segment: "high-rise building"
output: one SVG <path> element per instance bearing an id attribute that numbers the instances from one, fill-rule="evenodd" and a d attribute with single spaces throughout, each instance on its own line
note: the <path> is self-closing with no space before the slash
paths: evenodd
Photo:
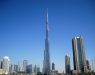
<path id="1" fill-rule="evenodd" d="M 27 66 L 27 73 L 31 74 L 32 72 L 32 64 L 31 64 Z"/>
<path id="2" fill-rule="evenodd" d="M 23 60 L 23 71 L 26 72 L 27 72 L 27 68 L 28 62 L 27 60 Z"/>
<path id="3" fill-rule="evenodd" d="M 0 67 L 2 70 L 3 63 L 1 60 Z"/>
<path id="4" fill-rule="evenodd" d="M 43 67 L 43 73 L 47 75 L 50 75 L 50 70 L 51 72 L 50 65 L 50 57 L 49 48 L 49 44 L 48 31 L 49 33 L 48 24 L 48 14 L 47 12 L 46 21 L 46 33 L 45 46 L 44 54 Z"/>
<path id="5" fill-rule="evenodd" d="M 92 62 L 91 69 L 94 73 L 95 71 L 95 59 L 92 59 Z"/>
<path id="6" fill-rule="evenodd" d="M 19 72 L 23 72 L 23 65 L 20 61 L 18 64 L 19 66 Z"/>
<path id="7" fill-rule="evenodd" d="M 95 71 L 95 57 L 94 59 L 94 73 Z"/>
<path id="8" fill-rule="evenodd" d="M 52 66 L 52 70 L 55 70 L 55 65 L 53 61 Z"/>
<path id="9" fill-rule="evenodd" d="M 37 71 L 37 66 L 35 64 L 34 68 L 34 72 L 36 75 Z"/>
<path id="10" fill-rule="evenodd" d="M 73 58 L 74 66 L 74 70 L 75 70 L 79 73 L 87 72 L 86 71 L 86 57 L 83 43 L 83 39 L 80 35 L 80 37 L 75 37 L 72 39 L 72 43 L 73 53 Z"/>
<path id="11" fill-rule="evenodd" d="M 34 69 L 34 74 L 38 74 L 36 73 L 40 72 L 40 68 L 37 64 L 37 67 L 35 64 Z"/>
<path id="12" fill-rule="evenodd" d="M 18 65 L 15 65 L 14 63 L 14 71 L 17 72 L 18 72 L 18 67 L 19 69 Z"/>
<path id="13" fill-rule="evenodd" d="M 71 70 L 70 63 L 70 57 L 66 55 L 65 58 L 65 70 L 66 74 L 69 74 Z"/>
<path id="14" fill-rule="evenodd" d="M 90 65 L 88 60 L 86 60 L 87 69 L 90 70 Z"/>
<path id="15" fill-rule="evenodd" d="M 13 64 L 10 64 L 9 68 L 9 72 L 12 73 L 14 72 L 14 68 Z"/>
<path id="16" fill-rule="evenodd" d="M 18 72 L 20 72 L 20 63 L 18 61 Z"/>
<path id="17" fill-rule="evenodd" d="M 6 56 L 3 58 L 2 65 L 3 63 L 2 68 L 3 69 L 5 74 L 8 74 L 9 73 L 9 69 L 10 61 L 9 57 Z"/>
<path id="18" fill-rule="evenodd" d="M 0 62 L 0 70 L 1 68 L 1 60 Z"/>
<path id="19" fill-rule="evenodd" d="M 94 71 L 94 61 L 92 60 L 91 70 Z"/>
<path id="20" fill-rule="evenodd" d="M 37 66 L 37 73 L 40 72 L 40 68 L 41 67 Z"/>

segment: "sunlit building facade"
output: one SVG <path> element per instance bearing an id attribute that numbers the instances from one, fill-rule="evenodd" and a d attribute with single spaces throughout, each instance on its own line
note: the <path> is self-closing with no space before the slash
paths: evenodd
<path id="1" fill-rule="evenodd" d="M 27 72 L 27 68 L 28 62 L 27 60 L 23 60 L 23 72 Z"/>
<path id="2" fill-rule="evenodd" d="M 75 37 L 72 39 L 72 43 L 73 53 L 73 57 L 74 67 L 74 71 L 75 69 L 78 73 L 82 73 L 86 72 L 86 57 L 84 48 L 83 39 L 81 36 L 79 37 Z"/>
<path id="3" fill-rule="evenodd" d="M 9 72 L 10 60 L 8 56 L 5 56 L 3 59 L 2 64 L 2 68 L 5 74 L 8 74 Z"/>

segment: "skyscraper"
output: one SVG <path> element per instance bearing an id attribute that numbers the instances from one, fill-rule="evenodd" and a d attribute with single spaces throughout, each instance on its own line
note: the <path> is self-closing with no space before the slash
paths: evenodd
<path id="1" fill-rule="evenodd" d="M 52 63 L 52 70 L 55 70 L 55 65 L 56 64 Z"/>
<path id="2" fill-rule="evenodd" d="M 47 11 L 46 22 L 46 33 L 45 46 L 44 54 L 43 67 L 43 73 L 49 75 L 50 75 L 50 58 L 49 49 L 49 45 L 48 32 L 49 32 L 48 27 L 48 13 Z"/>
<path id="3" fill-rule="evenodd" d="M 10 64 L 9 68 L 9 72 L 12 73 L 14 72 L 14 65 L 12 64 Z"/>
<path id="4" fill-rule="evenodd" d="M 86 57 L 83 43 L 83 39 L 80 35 L 80 37 L 74 37 L 72 40 L 73 56 L 74 66 L 74 71 L 75 69 L 78 73 L 82 72 L 80 73 L 86 72 Z"/>
<path id="5" fill-rule="evenodd" d="M 40 68 L 41 67 L 37 66 L 37 73 L 40 72 Z"/>
<path id="6" fill-rule="evenodd" d="M 87 69 L 90 70 L 90 67 L 89 60 L 86 60 Z"/>
<path id="7" fill-rule="evenodd" d="M 31 74 L 32 72 L 32 64 L 31 64 L 27 66 L 27 73 Z"/>
<path id="8" fill-rule="evenodd" d="M 70 57 L 66 55 L 65 58 L 65 70 L 66 74 L 69 74 L 71 70 L 70 65 Z"/>
<path id="9" fill-rule="evenodd" d="M 40 67 L 39 66 L 35 64 L 34 69 L 33 67 L 34 72 L 33 70 L 34 74 L 38 74 L 36 73 L 40 72 Z"/>
<path id="10" fill-rule="evenodd" d="M 24 60 L 23 63 L 23 71 L 26 72 L 27 70 L 28 61 L 26 60 Z"/>
<path id="11" fill-rule="evenodd" d="M 35 63 L 34 70 L 35 75 L 37 72 L 37 67 Z"/>
<path id="12" fill-rule="evenodd" d="M 3 69 L 5 74 L 8 74 L 9 73 L 9 69 L 10 61 L 9 57 L 6 56 L 3 58 L 2 65 L 3 63 L 2 68 Z"/>
<path id="13" fill-rule="evenodd" d="M 3 63 L 1 60 L 0 67 L 2 70 Z"/>
<path id="14" fill-rule="evenodd" d="M 14 71 L 17 72 L 18 72 L 18 65 L 15 65 L 14 63 Z"/>

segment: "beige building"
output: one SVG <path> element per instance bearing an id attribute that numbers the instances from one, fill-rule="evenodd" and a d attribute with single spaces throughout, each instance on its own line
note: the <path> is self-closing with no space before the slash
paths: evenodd
<path id="1" fill-rule="evenodd" d="M 4 70 L 2 69 L 0 69 L 0 74 L 4 74 Z"/>

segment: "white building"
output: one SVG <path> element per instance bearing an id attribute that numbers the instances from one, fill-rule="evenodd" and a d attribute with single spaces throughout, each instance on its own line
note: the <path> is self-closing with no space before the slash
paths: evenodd
<path id="1" fill-rule="evenodd" d="M 3 69 L 5 74 L 8 74 L 9 73 L 9 69 L 10 63 L 9 65 L 10 61 L 9 57 L 5 56 L 4 57 L 2 62 L 3 64 L 2 69 Z"/>
<path id="2" fill-rule="evenodd" d="M 27 60 L 23 60 L 23 72 L 26 72 L 27 71 L 28 61 Z"/>

